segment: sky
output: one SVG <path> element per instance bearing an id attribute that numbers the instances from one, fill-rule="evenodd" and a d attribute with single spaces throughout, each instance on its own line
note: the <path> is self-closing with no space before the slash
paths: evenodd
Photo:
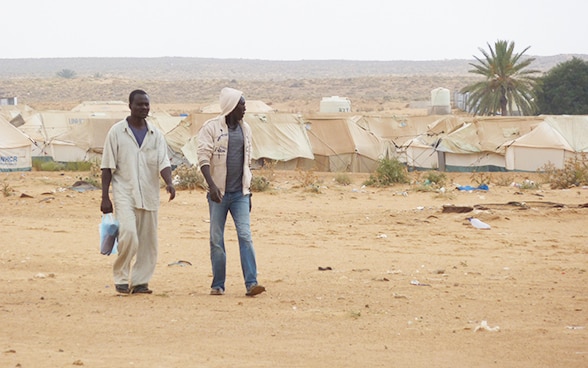
<path id="1" fill-rule="evenodd" d="M 0 58 L 119 57 L 185 57 L 275 60 L 427 60 L 470 59 L 481 54 L 479 48 L 487 49 L 498 40 L 514 41 L 516 53 L 529 46 L 526 56 L 548 56 L 560 54 L 588 54 L 588 0 L 491 0 L 483 1 L 459 0 L 151 0 L 3 0 L 0 6 L 0 35 Z"/>

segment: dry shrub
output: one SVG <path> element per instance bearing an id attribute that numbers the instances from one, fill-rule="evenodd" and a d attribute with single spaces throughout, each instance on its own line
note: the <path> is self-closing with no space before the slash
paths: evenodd
<path id="1" fill-rule="evenodd" d="M 492 183 L 493 179 L 492 175 L 490 173 L 486 172 L 473 172 L 470 178 L 471 181 L 479 186 L 485 184 L 485 185 L 489 185 Z"/>
<path id="2" fill-rule="evenodd" d="M 447 181 L 447 177 L 444 173 L 434 170 L 425 172 L 419 171 L 415 172 L 415 179 L 411 183 L 415 191 L 420 192 L 437 192 L 443 194 L 445 189 L 444 188 Z"/>
<path id="3" fill-rule="evenodd" d="M 175 169 L 172 174 L 173 179 L 173 183 L 176 189 L 181 190 L 192 190 L 200 188 L 206 190 L 207 186 L 206 182 L 202 174 L 199 169 L 196 165 L 189 167 L 186 165 L 182 164 Z"/>
<path id="4" fill-rule="evenodd" d="M 337 173 L 334 178 L 335 182 L 341 185 L 345 185 L 344 186 L 352 184 L 351 183 L 351 179 L 349 175 L 345 173 Z"/>
<path id="5" fill-rule="evenodd" d="M 258 176 L 254 175 L 252 178 L 250 188 L 252 192 L 263 192 L 269 189 L 271 184 L 269 180 L 266 177 L 262 176 Z"/>
<path id="6" fill-rule="evenodd" d="M 251 190 L 254 192 L 262 192 L 267 190 L 271 187 L 271 183 L 275 175 L 275 171 L 276 161 L 266 159 L 262 159 L 262 167 L 253 174 L 251 185 Z"/>
<path id="7" fill-rule="evenodd" d="M 304 190 L 315 193 L 320 193 L 320 182 L 313 169 L 307 170 L 297 169 L 297 179 L 300 183 L 300 187 L 304 188 Z"/>
<path id="8" fill-rule="evenodd" d="M 512 175 L 499 175 L 497 176 L 499 177 L 495 178 L 495 184 L 502 187 L 509 186 L 514 182 L 514 176 Z"/>
<path id="9" fill-rule="evenodd" d="M 7 181 L 4 181 L 2 187 L 2 192 L 4 197 L 7 197 L 13 195 L 14 190 L 9 184 Z"/>
<path id="10" fill-rule="evenodd" d="M 551 189 L 565 189 L 588 184 L 588 158 L 586 153 L 582 153 L 572 158 L 568 159 L 565 164 L 563 169 L 557 169 L 553 163 L 549 162 L 540 169 L 546 177 L 546 182 L 550 184 Z"/>

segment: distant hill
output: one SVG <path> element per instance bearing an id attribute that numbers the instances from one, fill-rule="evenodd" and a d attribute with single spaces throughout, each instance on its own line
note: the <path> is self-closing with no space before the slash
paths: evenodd
<path id="1" fill-rule="evenodd" d="M 164 57 L 160 58 L 52 58 L 30 59 L 0 59 L 0 79 L 13 78 L 55 78 L 56 73 L 64 69 L 74 70 L 78 77 L 97 77 L 160 80 L 184 80 L 188 79 L 205 80 L 275 80 L 321 78 L 322 79 L 391 76 L 438 75 L 465 75 L 471 68 L 470 64 L 473 60 L 387 61 L 310 60 L 292 61 L 268 61 L 264 60 Z M 569 60 L 574 56 L 588 60 L 588 55 L 578 55 L 567 54 L 551 56 L 536 56 L 532 67 L 545 72 L 559 63 Z"/>
<path id="2" fill-rule="evenodd" d="M 471 60 L 409 61 L 356 61 L 334 60 L 273 61 L 234 59 L 212 59 L 168 57 L 164 58 L 74 58 L 52 59 L 0 59 L 0 96 L 17 97 L 20 104 L 26 104 L 38 109 L 69 109 L 84 101 L 126 101 L 129 92 L 136 88 L 146 89 L 156 104 L 179 105 L 176 110 L 182 112 L 197 110 L 201 106 L 217 101 L 220 89 L 226 85 L 242 90 L 249 99 L 261 100 L 282 112 L 318 111 L 320 99 L 326 96 L 344 96 L 351 99 L 353 111 L 364 112 L 398 112 L 400 108 L 411 106 L 415 101 L 425 102 L 430 100 L 430 90 L 441 86 L 455 92 L 480 78 L 469 72 Z M 531 67 L 544 71 L 575 56 L 588 61 L 588 55 L 558 55 L 547 57 L 538 57 Z M 57 73 L 67 68 L 77 73 L 75 78 L 58 78 Z"/>

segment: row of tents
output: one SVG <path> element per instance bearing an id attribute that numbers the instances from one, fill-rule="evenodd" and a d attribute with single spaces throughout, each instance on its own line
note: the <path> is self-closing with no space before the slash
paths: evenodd
<path id="1" fill-rule="evenodd" d="M 382 158 L 396 158 L 413 170 L 470 171 L 537 171 L 549 163 L 561 169 L 568 160 L 588 151 L 588 116 L 479 117 L 445 115 L 439 116 L 401 116 L 361 115 L 350 113 L 324 114 L 292 114 L 253 110 L 249 106 L 245 119 L 251 126 L 253 133 L 253 158 L 259 165 L 268 160 L 274 162 L 279 169 L 312 169 L 318 171 L 345 172 L 373 172 Z M 49 157 L 59 162 L 86 161 L 100 158 L 105 137 L 111 126 L 128 115 L 128 106 L 121 102 L 86 102 L 70 111 L 35 111 L 25 106 L 0 106 L 0 171 L 31 171 L 33 157 Z M 180 116 L 154 111 L 149 119 L 165 134 L 173 164 L 196 164 L 196 134 L 204 122 L 218 114 L 213 111 Z"/>

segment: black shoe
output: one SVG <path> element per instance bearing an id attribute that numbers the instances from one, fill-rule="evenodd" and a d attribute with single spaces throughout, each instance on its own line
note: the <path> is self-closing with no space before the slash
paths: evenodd
<path id="1" fill-rule="evenodd" d="M 115 284 L 116 291 L 119 293 L 124 294 L 129 294 L 131 290 L 130 290 L 128 285 L 126 284 Z"/>
<path id="2" fill-rule="evenodd" d="M 140 284 L 142 285 L 137 285 L 131 288 L 131 294 L 151 294 L 153 291 L 149 289 L 147 284 Z"/>

